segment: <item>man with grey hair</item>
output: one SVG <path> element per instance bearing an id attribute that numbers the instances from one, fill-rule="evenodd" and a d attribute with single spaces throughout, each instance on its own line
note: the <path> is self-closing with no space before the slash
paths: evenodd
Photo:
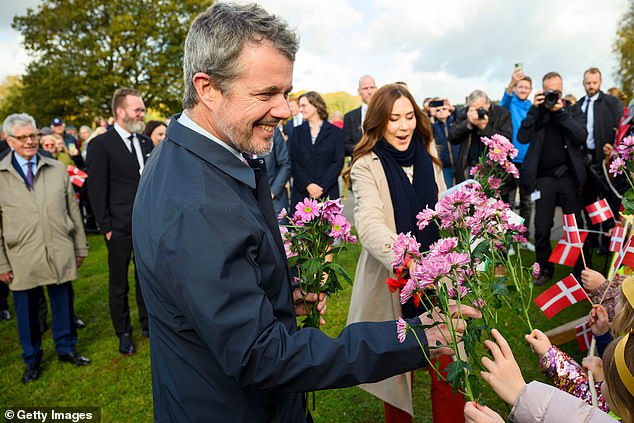
<path id="1" fill-rule="evenodd" d="M 0 258 L 0 282 L 7 284 L 13 293 L 19 338 L 23 351 L 22 357 L 26 365 L 22 380 L 26 384 L 39 378 L 42 355 L 40 327 L 38 316 L 38 303 L 43 294 L 43 286 L 47 287 L 52 315 L 52 334 L 59 360 L 83 367 L 91 361 L 75 351 L 77 337 L 73 319 L 73 303 L 71 281 L 77 278 L 77 270 L 89 251 L 73 188 L 64 165 L 57 161 L 39 154 L 39 138 L 34 119 L 26 114 L 13 114 L 4 119 L 3 128 L 12 151 L 0 161 Z"/>
<path id="2" fill-rule="evenodd" d="M 302 392 L 373 382 L 423 366 L 425 357 L 413 335 L 398 343 L 395 321 L 352 324 L 334 340 L 315 328 L 297 330 L 296 313 L 303 313 L 305 301 L 318 301 L 317 293 L 306 296 L 292 286 L 263 159 L 248 159 L 242 154 L 266 154 L 271 148 L 275 126 L 290 115 L 287 101 L 298 40 L 286 23 L 257 6 L 216 3 L 194 20 L 186 39 L 184 58 L 185 95 L 183 103 L 185 111 L 171 119 L 166 139 L 155 149 L 140 182 L 133 213 L 133 238 L 140 280 L 150 317 L 152 370 L 155 420 L 169 422 L 305 422 L 310 416 L 304 409 Z M 424 316 L 408 322 L 413 325 L 432 324 L 426 329 L 414 328 L 422 342 L 434 345 L 449 333 L 444 325 L 433 325 L 435 318 Z M 429 350 L 432 358 L 447 352 L 444 348 Z M 463 315 L 478 315 L 476 310 L 463 306 Z M 324 293 L 317 308 L 324 310 Z M 456 319 L 461 331 L 465 321 Z"/>
<path id="3" fill-rule="evenodd" d="M 449 132 L 449 139 L 451 144 L 460 144 L 460 151 L 456 166 L 455 178 L 457 184 L 470 177 L 469 172 L 471 167 L 477 164 L 480 157 L 485 150 L 485 146 L 481 141 L 481 137 L 490 137 L 495 134 L 502 135 L 508 139 L 512 139 L 513 131 L 511 115 L 507 109 L 492 103 L 487 94 L 481 90 L 475 90 L 467 97 L 465 107 L 458 112 L 456 120 Z"/>
<path id="4" fill-rule="evenodd" d="M 376 83 L 373 77 L 369 75 L 363 75 L 359 80 L 358 90 L 357 90 L 362 102 L 361 106 L 349 112 L 344 115 L 344 123 L 343 130 L 345 149 L 345 154 L 350 157 L 354 148 L 361 139 L 363 132 L 362 126 L 368 106 L 372 96 L 377 89 Z"/>

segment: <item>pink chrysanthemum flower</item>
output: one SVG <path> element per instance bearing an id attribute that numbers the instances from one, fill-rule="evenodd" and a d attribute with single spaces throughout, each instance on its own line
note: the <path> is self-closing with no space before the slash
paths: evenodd
<path id="1" fill-rule="evenodd" d="M 535 262 L 532 267 L 532 276 L 536 278 L 540 275 L 541 270 L 540 265 L 538 262 Z"/>
<path id="2" fill-rule="evenodd" d="M 454 237 L 450 237 L 448 238 L 442 238 L 430 245 L 428 257 L 437 256 L 443 256 L 451 251 L 458 246 L 458 238 Z"/>
<path id="3" fill-rule="evenodd" d="M 474 308 L 479 309 L 481 309 L 485 304 L 484 300 L 481 298 L 476 299 L 478 300 L 474 300 L 472 304 Z"/>
<path id="4" fill-rule="evenodd" d="M 437 212 L 434 210 L 426 208 L 426 209 L 420 212 L 416 215 L 417 223 L 419 230 L 423 229 L 430 224 L 433 218 L 437 216 Z"/>
<path id="5" fill-rule="evenodd" d="M 308 223 L 313 219 L 319 216 L 318 201 L 306 198 L 301 202 L 296 205 L 296 211 L 294 216 L 304 223 Z"/>
<path id="6" fill-rule="evenodd" d="M 336 239 L 344 239 L 349 232 L 350 232 L 351 226 L 347 219 L 342 215 L 335 215 L 330 219 L 331 225 L 331 230 L 329 236 L 333 237 Z"/>
<path id="7" fill-rule="evenodd" d="M 450 263 L 446 260 L 446 256 L 431 257 L 427 256 L 418 264 L 417 264 L 411 272 L 411 277 L 417 281 L 420 288 L 425 288 L 433 284 L 442 277 L 448 274 L 451 269 Z M 456 253 L 448 253 L 452 255 Z"/>
<path id="8" fill-rule="evenodd" d="M 457 289 L 454 287 L 450 287 L 447 292 L 449 298 L 452 299 L 462 298 L 468 294 L 469 290 L 465 286 L 460 284 Z"/>
<path id="9" fill-rule="evenodd" d="M 419 289 L 419 287 L 417 283 L 413 279 L 409 279 L 406 284 L 402 289 L 400 294 L 399 295 L 400 303 L 403 304 L 407 303 L 407 302 Z"/>
<path id="10" fill-rule="evenodd" d="M 328 200 L 324 201 L 321 205 L 322 214 L 325 218 L 329 220 L 335 216 L 340 215 L 343 210 L 343 205 L 341 204 L 341 200 L 338 198 L 334 200 Z"/>
<path id="11" fill-rule="evenodd" d="M 287 217 L 288 213 L 286 209 L 287 208 L 282 208 L 280 212 L 277 217 L 278 222 L 281 222 Z"/>
<path id="12" fill-rule="evenodd" d="M 502 180 L 499 178 L 493 177 L 489 177 L 488 179 L 488 183 L 491 189 L 499 189 L 500 185 L 501 187 Z"/>
<path id="13" fill-rule="evenodd" d="M 626 163 L 625 162 L 621 157 L 617 157 L 611 162 L 609 172 L 613 175 L 615 176 L 619 174 L 622 174 L 626 167 Z"/>
<path id="14" fill-rule="evenodd" d="M 402 267 L 407 256 L 413 255 L 419 258 L 420 254 L 420 243 L 417 242 L 415 237 L 409 232 L 406 234 L 399 233 L 393 244 L 392 248 L 394 255 L 394 259 L 391 264 L 395 268 Z"/>
<path id="15" fill-rule="evenodd" d="M 397 322 L 397 334 L 399 342 L 402 343 L 405 341 L 407 333 L 410 327 L 409 324 L 402 318 L 400 316 Z"/>

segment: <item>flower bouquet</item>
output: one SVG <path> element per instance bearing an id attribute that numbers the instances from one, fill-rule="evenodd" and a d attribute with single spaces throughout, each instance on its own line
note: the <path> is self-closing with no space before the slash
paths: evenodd
<path id="1" fill-rule="evenodd" d="M 285 249 L 291 271 L 295 273 L 294 282 L 304 294 L 313 293 L 319 294 L 323 292 L 330 295 L 342 290 L 341 278 L 352 285 L 352 280 L 343 267 L 337 263 L 337 255 L 349 245 L 356 242 L 356 237 L 350 233 L 351 225 L 343 214 L 343 206 L 339 199 L 333 200 L 328 199 L 321 202 L 307 198 L 296 205 L 294 214 L 290 219 L 290 224 L 280 226 Z M 309 327 L 320 328 L 320 314 L 317 308 L 317 303 L 305 301 L 305 305 L 308 313 L 302 322 L 302 327 Z M 284 209 L 279 217 L 280 222 L 287 217 Z"/>
<path id="2" fill-rule="evenodd" d="M 624 215 L 630 215 L 634 214 L 634 184 L 632 177 L 634 170 L 634 136 L 629 136 L 624 138 L 620 144 L 618 145 L 613 153 L 615 156 L 610 165 L 609 172 L 613 177 L 617 177 L 617 175 L 623 175 L 629 186 L 629 187 L 622 197 L 622 205 L 624 209 L 621 213 Z"/>
<path id="3" fill-rule="evenodd" d="M 507 139 L 501 136 L 482 139 L 489 149 L 473 172 L 476 180 L 463 184 L 440 199 L 434 209 L 425 209 L 418 214 L 418 227 L 422 229 L 431 224 L 438 225 L 441 239 L 431 245 L 428 251 L 421 252 L 419 243 L 409 234 L 399 234 L 393 245 L 394 259 L 392 264 L 397 271 L 397 278 L 386 281 L 391 288 L 400 287 L 400 299 L 403 304 L 411 298 L 417 303 L 426 298 L 434 301 L 437 308 L 447 316 L 446 324 L 451 335 L 442 346 L 448 346 L 453 349 L 456 359 L 448 366 L 446 379 L 436 367 L 439 376 L 470 400 L 479 399 L 480 383 L 474 372 L 483 369 L 479 358 L 484 354 L 483 337 L 490 338 L 490 330 L 498 325 L 498 313 L 503 307 L 512 310 L 523 322 L 530 332 L 532 328 L 528 312 L 532 299 L 532 277 L 539 272 L 537 263 L 530 267 L 524 265 L 521 255 L 509 256 L 508 251 L 513 244 L 518 252 L 520 243 L 525 242 L 523 235 L 525 228 L 507 204 L 497 199 L 499 186 L 509 172 L 513 177 L 517 177 L 517 169 L 510 161 L 517 153 Z M 461 341 L 456 335 L 449 311 L 450 304 L 466 304 L 481 310 L 482 318 L 470 322 Z M 401 320 L 397 326 L 397 336 L 403 341 L 412 328 Z M 407 280 L 403 276 L 405 268 L 408 272 Z M 429 348 L 436 348 L 442 345 L 430 345 Z"/>

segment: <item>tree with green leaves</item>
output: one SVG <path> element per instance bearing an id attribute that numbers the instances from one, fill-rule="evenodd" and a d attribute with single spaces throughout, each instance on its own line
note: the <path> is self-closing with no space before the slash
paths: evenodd
<path id="1" fill-rule="evenodd" d="M 628 9 L 620 23 L 617 32 L 617 38 L 615 44 L 615 51 L 619 57 L 619 68 L 618 75 L 625 93 L 630 99 L 634 93 L 634 4 L 634 0 L 630 0 Z"/>
<path id="2" fill-rule="evenodd" d="M 140 90 L 147 107 L 167 116 L 181 109 L 183 45 L 191 20 L 211 4 L 209 0 L 60 0 L 43 0 L 36 10 L 28 9 L 26 15 L 14 17 L 13 27 L 23 34 L 25 47 L 33 59 L 27 67 L 19 89 L 12 90 L 1 106 L 0 112 L 4 115 L 19 111 L 30 113 L 42 124 L 47 124 L 51 117 L 60 116 L 70 123 L 88 123 L 97 115 L 109 116 L 111 96 L 116 88 L 127 86 Z"/>

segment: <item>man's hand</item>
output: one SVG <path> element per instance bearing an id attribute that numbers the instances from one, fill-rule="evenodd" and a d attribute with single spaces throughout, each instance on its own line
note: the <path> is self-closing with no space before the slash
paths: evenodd
<path id="1" fill-rule="evenodd" d="M 537 108 L 538 108 L 544 103 L 545 99 L 544 93 L 543 89 L 540 89 L 535 92 L 533 103 L 533 106 Z"/>
<path id="2" fill-rule="evenodd" d="M 552 345 L 548 337 L 541 331 L 535 328 L 529 335 L 525 335 L 525 339 L 529 344 L 532 350 L 541 357 L 543 355 L 552 347 Z"/>
<path id="3" fill-rule="evenodd" d="M 13 279 L 13 275 L 12 271 L 7 271 L 9 272 L 0 273 L 0 282 L 2 282 L 6 284 L 7 285 L 11 284 Z"/>
<path id="4" fill-rule="evenodd" d="M 491 332 L 496 342 L 489 340 L 484 341 L 484 346 L 489 349 L 493 357 L 493 361 L 487 357 L 483 357 L 481 361 L 484 366 L 488 371 L 482 371 L 481 376 L 507 404 L 513 405 L 522 389 L 526 384 L 524 380 L 519 367 L 507 342 L 497 330 L 494 328 Z"/>
<path id="5" fill-rule="evenodd" d="M 112 231 L 107 231 L 109 232 L 105 233 L 105 237 L 107 241 L 110 241 L 112 235 Z"/>
<path id="6" fill-rule="evenodd" d="M 80 256 L 76 256 L 76 264 L 77 268 L 80 268 L 84 261 L 85 257 Z"/>
<path id="7" fill-rule="evenodd" d="M 592 331 L 595 336 L 599 336 L 603 335 L 609 331 L 609 321 L 608 314 L 605 308 L 601 305 L 593 305 L 593 307 L 589 314 L 588 319 L 588 324 Z"/>
<path id="8" fill-rule="evenodd" d="M 464 412 L 465 419 L 466 423 L 503 423 L 504 419 L 497 413 L 488 407 L 479 404 L 474 401 L 469 401 L 465 403 Z"/>
<path id="9" fill-rule="evenodd" d="M 507 87 L 506 91 L 508 95 L 511 95 L 515 87 L 521 79 L 522 80 L 525 76 L 523 70 L 520 68 L 515 68 L 511 76 L 511 79 L 508 86 Z"/>
<path id="10" fill-rule="evenodd" d="M 602 361 L 602 359 L 598 357 L 594 356 L 588 356 L 583 358 L 582 363 L 582 367 L 593 373 L 595 382 L 604 382 L 605 378 Z"/>
<path id="11" fill-rule="evenodd" d="M 306 315 L 308 314 L 308 309 L 306 303 L 307 302 L 313 303 L 317 302 L 317 309 L 320 313 L 320 315 L 324 315 L 326 311 L 326 307 L 327 297 L 325 292 L 320 292 L 319 295 L 312 293 L 308 293 L 306 296 L 299 288 L 295 288 L 293 292 L 293 300 L 295 307 L 295 311 L 297 316 Z M 320 318 L 320 325 L 326 324 L 326 321 L 322 318 Z"/>
<path id="12" fill-rule="evenodd" d="M 556 104 L 550 109 L 552 112 L 556 112 L 560 110 L 564 107 L 564 100 L 561 98 L 559 98 Z"/>
<path id="13" fill-rule="evenodd" d="M 436 324 L 437 325 L 424 330 L 426 335 L 430 358 L 433 359 L 445 355 L 453 355 L 453 350 L 449 347 L 433 348 L 439 343 L 446 346 L 452 338 L 449 329 L 444 323 L 447 317 L 439 312 L 439 308 L 434 309 L 419 316 L 421 323 L 427 326 Z M 453 304 L 448 307 L 452 317 L 452 324 L 457 334 L 458 341 L 461 339 L 466 327 L 465 317 L 472 317 L 477 318 L 481 317 L 481 313 L 473 307 L 462 304 L 459 310 L 457 305 Z"/>
<path id="14" fill-rule="evenodd" d="M 473 126 L 477 127 L 479 130 L 483 130 L 487 126 L 489 122 L 489 115 L 485 115 L 483 119 L 479 119 L 477 109 L 473 108 L 474 107 L 469 107 L 467 114 L 467 118 L 468 122 Z"/>
<path id="15" fill-rule="evenodd" d="M 310 183 L 306 188 L 311 199 L 320 199 L 323 194 L 323 188 L 317 184 L 314 183 Z"/>
<path id="16" fill-rule="evenodd" d="M 600 287 L 607 282 L 606 278 L 600 273 L 592 269 L 586 268 L 581 273 L 581 280 L 584 288 L 589 291 L 592 291 Z"/>

